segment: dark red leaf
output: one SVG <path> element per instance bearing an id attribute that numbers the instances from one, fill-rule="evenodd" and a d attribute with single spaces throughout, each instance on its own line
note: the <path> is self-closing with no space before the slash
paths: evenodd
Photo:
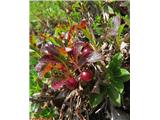
<path id="1" fill-rule="evenodd" d="M 74 56 L 78 56 L 81 52 L 82 48 L 87 44 L 81 41 L 77 41 L 76 43 L 75 41 L 72 51 Z"/>
<path id="2" fill-rule="evenodd" d="M 59 52 L 53 44 L 50 44 L 49 43 L 45 44 L 45 45 L 41 50 L 44 54 L 49 55 L 53 55 L 57 56 L 59 53 Z"/>
<path id="3" fill-rule="evenodd" d="M 42 79 L 46 73 L 52 70 L 53 68 L 53 64 L 50 62 L 48 62 L 43 69 L 43 70 L 39 72 L 39 78 Z"/>
<path id="4" fill-rule="evenodd" d="M 46 55 L 42 56 L 42 57 L 39 61 L 35 68 L 37 72 L 40 72 L 42 69 L 46 64 L 46 63 L 50 61 L 51 63 L 52 61 L 52 65 L 53 64 L 57 62 L 52 58 L 54 57 L 47 55 Z"/>
<path id="5" fill-rule="evenodd" d="M 62 80 L 60 81 L 56 81 L 52 82 L 51 86 L 54 91 L 56 91 L 62 88 L 65 82 L 66 81 Z"/>
<path id="6" fill-rule="evenodd" d="M 39 62 L 36 66 L 35 68 L 39 75 L 39 78 L 42 79 L 45 74 L 50 71 L 53 67 L 53 64 L 54 66 L 57 62 L 57 61 L 53 59 L 53 56 L 46 55 L 42 56 L 42 57 L 39 61 Z"/>
<path id="7" fill-rule="evenodd" d="M 76 88 L 78 83 L 73 77 L 70 77 L 65 80 L 65 84 L 68 89 L 72 89 L 71 90 Z"/>

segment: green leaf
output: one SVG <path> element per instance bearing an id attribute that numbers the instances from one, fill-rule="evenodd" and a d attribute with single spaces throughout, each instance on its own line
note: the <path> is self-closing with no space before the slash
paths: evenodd
<path id="1" fill-rule="evenodd" d="M 96 23 L 100 23 L 101 19 L 101 16 L 97 15 L 95 18 Z"/>
<path id="2" fill-rule="evenodd" d="M 116 41 L 118 49 L 120 49 L 120 46 L 122 42 L 122 38 L 121 40 L 122 37 L 121 36 L 124 29 L 125 24 L 121 25 L 120 25 L 118 30 L 118 34 L 116 38 Z"/>
<path id="3" fill-rule="evenodd" d="M 89 30 L 88 28 L 83 30 L 82 30 L 84 34 L 89 40 L 93 45 L 96 45 L 96 41 L 92 36 L 92 35 Z"/>
<path id="4" fill-rule="evenodd" d="M 122 61 L 122 57 L 123 57 L 121 53 L 116 53 L 113 57 L 109 64 L 108 70 L 111 74 L 114 73 L 118 74 L 120 72 L 119 69 L 121 66 Z"/>
<path id="5" fill-rule="evenodd" d="M 54 116 L 54 113 L 53 108 L 48 108 L 48 107 L 44 109 L 43 109 L 41 113 L 41 115 L 45 118 L 49 118 Z"/>
<path id="6" fill-rule="evenodd" d="M 130 74 L 126 69 L 122 68 L 120 70 L 120 74 L 114 78 L 117 80 L 120 80 L 124 82 L 127 82 L 130 78 Z"/>
<path id="7" fill-rule="evenodd" d="M 71 13 L 71 15 L 74 21 L 79 22 L 81 17 L 81 16 L 79 12 L 75 12 Z"/>
<path id="8" fill-rule="evenodd" d="M 39 54 L 38 54 L 34 51 L 35 52 L 30 52 L 30 65 L 34 65 L 33 66 L 37 64 L 38 62 L 39 57 L 40 58 Z"/>
<path id="9" fill-rule="evenodd" d="M 99 94 L 93 93 L 90 95 L 90 101 L 89 99 L 91 107 L 93 108 L 100 104 L 102 102 L 103 98 L 103 94 Z"/>
<path id="10" fill-rule="evenodd" d="M 51 38 L 50 36 L 49 41 L 51 41 L 53 45 L 60 47 L 60 45 L 52 36 Z"/>
<path id="11" fill-rule="evenodd" d="M 119 81 L 121 80 L 117 81 L 113 80 L 112 82 L 111 80 L 111 85 L 120 93 L 122 93 L 124 89 L 124 86 L 123 81 Z"/>
<path id="12" fill-rule="evenodd" d="M 121 76 L 126 76 L 127 75 L 128 77 L 129 73 L 126 69 L 122 68 L 120 70 L 121 72 Z"/>
<path id="13" fill-rule="evenodd" d="M 40 104 L 34 103 L 30 103 L 30 112 L 37 112 L 39 107 L 40 107 Z"/>
<path id="14" fill-rule="evenodd" d="M 123 20 L 124 19 L 126 25 L 127 23 L 128 27 L 130 24 L 130 20 L 128 15 L 122 16 Z"/>
<path id="15" fill-rule="evenodd" d="M 107 88 L 107 93 L 112 102 L 115 106 L 121 106 L 121 95 L 124 89 L 124 81 L 125 83 L 128 79 L 129 81 L 129 73 L 126 69 L 122 68 L 121 69 L 122 61 L 122 57 L 123 57 L 121 53 L 116 53 L 113 57 L 109 64 L 108 71 L 107 71 L 108 73 L 106 77 L 107 77 L 108 80 L 109 78 L 110 83 Z"/>
<path id="16" fill-rule="evenodd" d="M 108 10 L 109 14 L 114 14 L 114 13 L 113 9 L 109 6 L 108 5 Z"/>
<path id="17" fill-rule="evenodd" d="M 122 58 L 123 57 L 121 53 L 119 53 L 121 52 L 117 53 L 114 55 L 110 64 L 110 66 L 112 66 L 117 67 L 115 66 L 120 67 L 121 66 Z"/>
<path id="18" fill-rule="evenodd" d="M 30 92 L 29 90 L 30 95 L 34 95 L 32 94 L 37 93 L 41 91 L 41 85 L 40 87 L 37 81 L 38 75 L 36 71 L 34 66 L 31 66 L 30 69 Z"/>
<path id="19" fill-rule="evenodd" d="M 115 87 L 113 85 L 109 85 L 107 88 L 107 92 L 109 97 L 111 101 L 115 106 L 120 107 L 121 105 L 121 96 L 119 92 L 120 91 L 117 91 Z"/>
<path id="20" fill-rule="evenodd" d="M 38 61 L 35 57 L 30 57 L 30 65 L 35 65 L 39 62 Z"/>
<path id="21" fill-rule="evenodd" d="M 122 61 L 122 57 L 123 57 L 121 53 L 116 53 L 113 57 L 109 64 L 108 71 L 108 75 L 111 80 L 123 81 L 124 82 L 128 81 L 130 79 L 130 75 L 128 71 L 126 69 L 122 68 L 121 67 Z"/>
<path id="22" fill-rule="evenodd" d="M 100 83 L 99 87 L 100 89 L 100 93 L 104 95 L 105 95 L 107 91 L 106 87 L 107 89 L 107 84 L 103 83 Z"/>
<path id="23" fill-rule="evenodd" d="M 46 78 L 50 78 L 51 76 L 51 72 L 47 72 L 44 76 Z"/>

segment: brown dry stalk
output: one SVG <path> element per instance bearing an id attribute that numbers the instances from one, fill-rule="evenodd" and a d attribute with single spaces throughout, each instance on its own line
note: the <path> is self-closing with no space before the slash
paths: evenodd
<path id="1" fill-rule="evenodd" d="M 81 113 L 81 107 L 80 109 L 81 104 L 81 100 L 80 96 L 78 96 L 77 101 L 76 109 L 76 113 L 77 117 L 81 120 L 86 120 L 82 114 Z"/>

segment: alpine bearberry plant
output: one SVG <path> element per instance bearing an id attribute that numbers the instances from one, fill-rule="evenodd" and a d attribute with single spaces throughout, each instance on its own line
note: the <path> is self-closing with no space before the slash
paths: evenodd
<path id="1" fill-rule="evenodd" d="M 130 98 L 124 96 L 126 95 L 125 88 L 126 84 L 130 78 L 129 75 L 129 36 L 128 32 L 129 28 L 129 17 L 127 12 L 129 4 L 128 2 L 118 2 L 96 1 L 93 2 L 89 1 L 66 2 L 62 1 L 35 2 L 33 0 L 30 4 L 30 47 L 30 118 L 50 118 L 64 120 L 96 120 L 101 119 L 106 120 L 114 118 L 113 111 L 116 107 L 122 108 L 124 110 L 130 108 L 123 108 L 127 106 L 126 99 Z M 100 118 L 95 118 L 96 114 L 100 114 Z M 110 115 L 110 117 L 106 117 Z"/>

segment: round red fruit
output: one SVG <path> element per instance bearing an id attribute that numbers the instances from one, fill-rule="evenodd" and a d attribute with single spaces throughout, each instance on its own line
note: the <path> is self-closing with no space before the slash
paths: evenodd
<path id="1" fill-rule="evenodd" d="M 70 78 L 66 79 L 66 84 L 65 84 L 68 89 L 75 89 L 77 86 L 77 81 L 72 77 L 68 77 Z"/>
<path id="2" fill-rule="evenodd" d="M 86 82 L 88 82 L 92 80 L 93 76 L 93 72 L 88 70 L 81 72 L 80 77 L 80 79 Z"/>
<path id="3" fill-rule="evenodd" d="M 83 48 L 82 51 L 82 56 L 87 56 L 93 51 L 91 47 L 89 46 L 87 46 Z"/>

